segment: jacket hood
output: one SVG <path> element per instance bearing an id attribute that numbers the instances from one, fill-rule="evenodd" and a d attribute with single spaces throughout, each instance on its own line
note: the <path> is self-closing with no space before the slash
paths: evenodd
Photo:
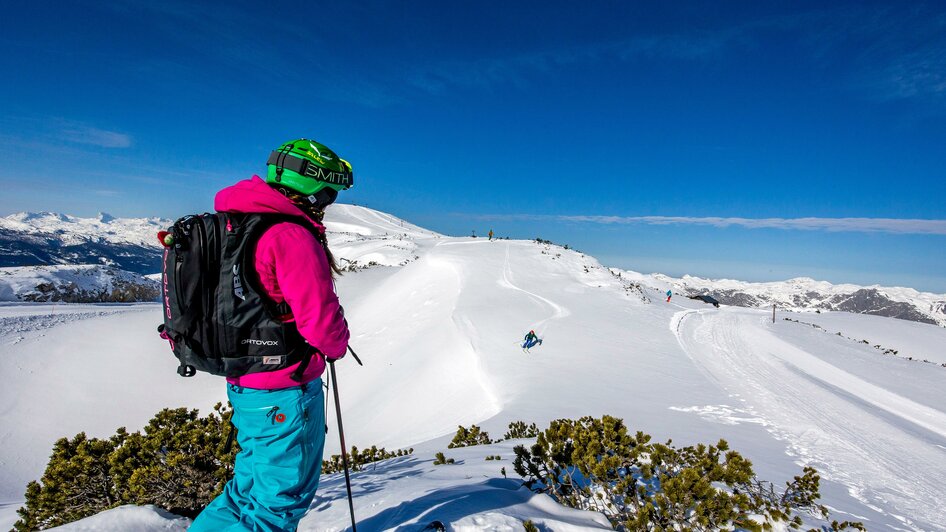
<path id="1" fill-rule="evenodd" d="M 280 214 L 300 217 L 310 222 L 324 234 L 325 229 L 323 225 L 305 215 L 303 211 L 293 204 L 290 200 L 268 185 L 259 176 L 255 175 L 251 178 L 241 181 L 232 186 L 223 189 L 216 194 L 214 207 L 217 212 L 258 213 Z"/>

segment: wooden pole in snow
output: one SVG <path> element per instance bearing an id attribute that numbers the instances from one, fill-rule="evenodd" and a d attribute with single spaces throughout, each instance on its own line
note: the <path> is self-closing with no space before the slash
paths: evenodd
<path id="1" fill-rule="evenodd" d="M 774 324 L 775 322 L 775 318 L 776 304 L 773 304 L 773 311 L 772 320 Z"/>

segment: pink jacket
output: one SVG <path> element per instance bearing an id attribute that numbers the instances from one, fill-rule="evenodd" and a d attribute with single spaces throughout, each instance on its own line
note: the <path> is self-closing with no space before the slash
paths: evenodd
<path id="1" fill-rule="evenodd" d="M 299 331 L 306 340 L 330 358 L 340 358 L 345 355 L 350 335 L 335 291 L 330 268 L 322 246 L 307 229 L 293 223 L 279 223 L 266 230 L 260 238 L 256 249 L 255 267 L 266 294 L 277 303 L 287 302 Z M 220 191 L 215 197 L 215 208 L 218 212 L 275 213 L 298 216 L 301 223 L 311 223 L 323 235 L 326 228 L 307 216 L 280 193 L 269 186 L 259 176 L 250 178 Z M 233 384 L 255 389 L 278 389 L 300 385 L 289 377 L 297 365 L 280 371 L 255 373 L 227 380 Z M 302 382 L 309 382 L 317 378 L 324 372 L 325 362 L 317 355 L 310 362 L 303 375 Z"/>

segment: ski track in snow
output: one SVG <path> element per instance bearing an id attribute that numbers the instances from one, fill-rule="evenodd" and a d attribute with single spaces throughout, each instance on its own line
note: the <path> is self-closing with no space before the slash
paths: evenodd
<path id="1" fill-rule="evenodd" d="M 531 329 L 539 329 L 539 334 L 540 340 L 544 335 L 545 324 L 554 319 L 559 319 L 569 315 L 570 311 L 558 304 L 544 297 L 529 291 L 523 289 L 512 282 L 512 272 L 509 261 L 509 250 L 510 244 L 506 243 L 505 258 L 503 268 L 503 277 L 499 284 L 504 287 L 522 292 L 542 302 L 550 307 L 553 311 L 552 316 L 538 322 Z"/>
<path id="2" fill-rule="evenodd" d="M 507 242 L 505 252 L 505 258 L 503 266 L 502 278 L 497 283 L 504 288 L 515 290 L 523 293 L 550 307 L 552 311 L 552 315 L 534 324 L 532 328 L 542 334 L 544 325 L 552 320 L 562 318 L 572 314 L 569 310 L 549 299 L 530 291 L 524 289 L 512 282 L 513 275 L 509 259 L 509 249 L 511 244 Z M 464 245 L 491 245 L 494 243 L 488 241 L 482 241 L 438 242 L 435 247 L 442 247 Z"/>
<path id="3" fill-rule="evenodd" d="M 941 445 L 946 438 L 946 415 L 864 381 L 777 337 L 772 328 L 766 326 L 766 314 L 749 311 L 706 312 L 689 310 L 676 313 L 671 320 L 670 327 L 684 351 L 725 389 L 739 396 L 751 414 L 777 438 L 789 443 L 788 453 L 817 468 L 824 478 L 844 484 L 851 495 L 866 505 L 897 519 L 909 530 L 946 530 L 946 510 L 941 503 L 946 477 L 946 454 Z"/>

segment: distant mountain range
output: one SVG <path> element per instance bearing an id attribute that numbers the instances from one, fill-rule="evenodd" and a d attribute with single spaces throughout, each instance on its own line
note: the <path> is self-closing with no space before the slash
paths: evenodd
<path id="1" fill-rule="evenodd" d="M 42 211 L 38 213 L 19 213 L 0 218 L 0 300 L 67 301 L 99 301 L 152 300 L 157 297 L 157 282 L 152 276 L 160 271 L 161 249 L 155 233 L 168 227 L 173 221 L 159 218 L 115 218 L 105 213 L 90 219 Z M 946 326 L 946 295 L 921 292 L 910 288 L 834 284 L 805 278 L 776 282 L 756 283 L 728 280 L 711 280 L 688 276 L 678 279 L 659 274 L 648 275 L 613 269 L 624 277 L 648 287 L 673 290 L 682 295 L 713 295 L 721 304 L 755 308 L 770 307 L 774 304 L 784 309 L 842 311 L 875 315 Z M 346 205 L 336 205 L 326 218 L 330 241 L 341 263 L 353 270 L 376 264 L 394 266 L 407 264 L 413 257 L 415 235 L 434 234 L 389 215 L 368 209 Z M 376 235 L 364 233 L 362 217 L 383 224 L 387 231 Z M 375 246 L 384 246 L 399 262 L 390 264 L 385 254 L 369 252 Z"/>
<path id="2" fill-rule="evenodd" d="M 821 310 L 840 311 L 889 317 L 937 325 L 946 326 L 946 295 L 921 292 L 911 288 L 871 286 L 867 287 L 849 284 L 833 284 L 808 278 L 798 278 L 777 282 L 753 283 L 730 280 L 711 280 L 688 276 L 677 279 L 654 273 L 653 278 L 671 285 L 674 290 L 685 295 L 713 295 L 721 304 L 753 308 L 770 308 L 773 304 L 782 309 Z"/>
<path id="3" fill-rule="evenodd" d="M 168 227 L 172 221 L 156 218 L 115 218 L 107 214 L 101 214 L 95 218 L 81 218 L 55 213 L 44 212 L 40 213 L 19 213 L 0 218 L 0 267 L 68 265 L 101 265 L 143 275 L 160 272 L 160 259 L 159 246 L 156 236 L 157 232 Z"/>
<path id="4" fill-rule="evenodd" d="M 159 294 L 159 282 L 144 276 L 160 272 L 161 256 L 156 233 L 169 225 L 171 221 L 155 218 L 115 218 L 105 213 L 93 218 L 81 218 L 49 212 L 36 213 L 19 213 L 0 218 L 0 300 L 10 301 L 65 302 L 119 302 L 156 300 Z"/>

